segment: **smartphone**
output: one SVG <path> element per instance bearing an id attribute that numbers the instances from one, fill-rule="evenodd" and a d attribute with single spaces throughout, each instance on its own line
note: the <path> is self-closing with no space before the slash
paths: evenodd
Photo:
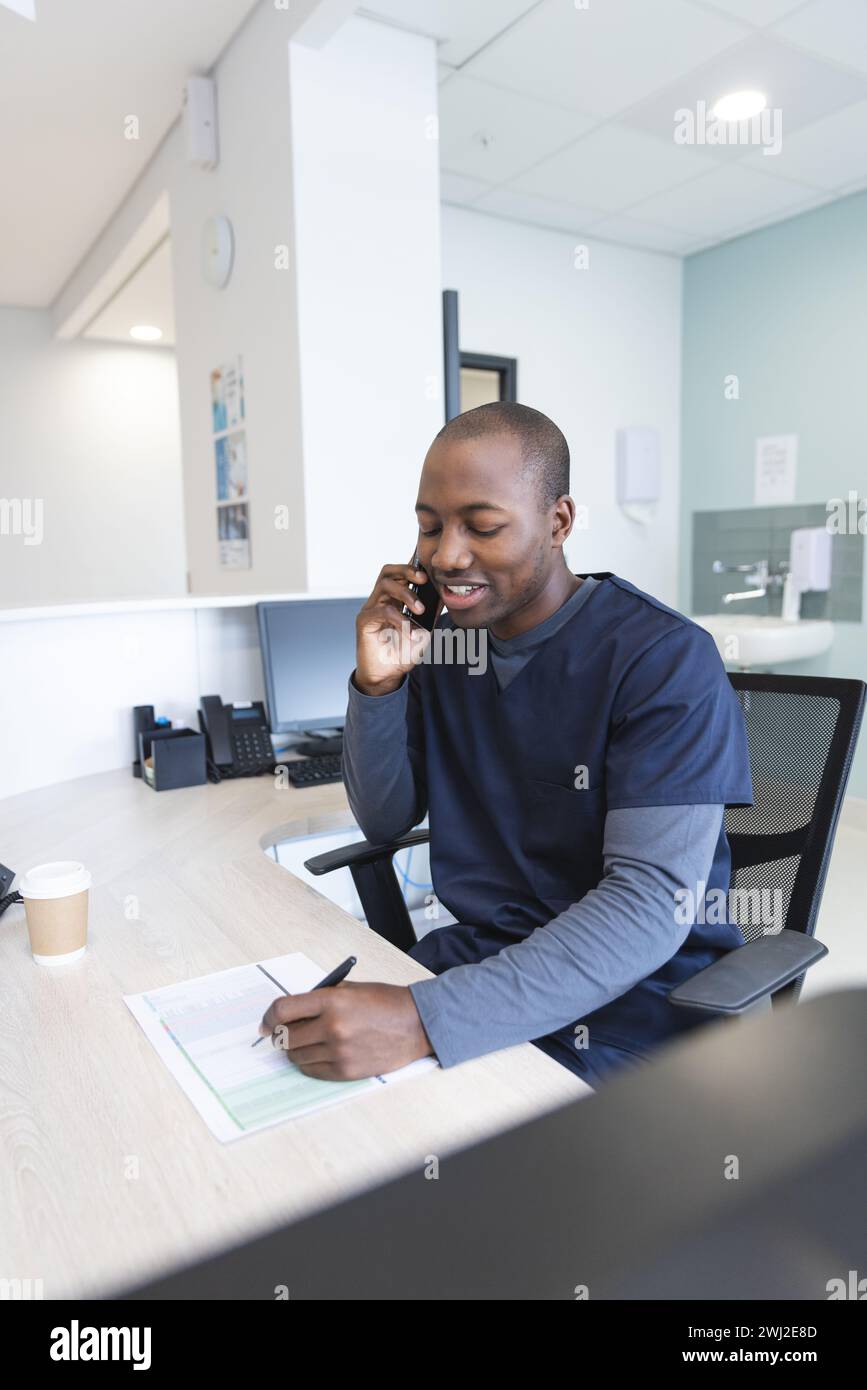
<path id="1" fill-rule="evenodd" d="M 433 631 L 443 607 L 443 601 L 436 587 L 431 581 L 427 580 L 423 585 L 417 585 L 411 582 L 408 586 L 412 592 L 416 593 L 424 605 L 424 612 L 418 613 L 410 610 L 404 605 L 401 613 L 414 623 L 428 631 Z M 414 569 L 420 567 L 420 561 L 416 551 L 410 563 Z"/>

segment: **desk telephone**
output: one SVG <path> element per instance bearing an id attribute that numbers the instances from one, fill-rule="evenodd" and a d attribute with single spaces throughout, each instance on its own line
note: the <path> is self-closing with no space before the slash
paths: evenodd
<path id="1" fill-rule="evenodd" d="M 213 780 L 259 775 L 274 772 L 275 760 L 264 704 L 260 701 L 239 705 L 225 705 L 219 695 L 202 696 L 198 717 L 200 727 L 206 738 L 209 761 L 209 774 Z"/>

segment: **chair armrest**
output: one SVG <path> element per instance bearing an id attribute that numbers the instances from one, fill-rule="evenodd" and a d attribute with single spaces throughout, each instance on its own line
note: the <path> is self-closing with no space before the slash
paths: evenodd
<path id="1" fill-rule="evenodd" d="M 733 950 L 677 987 L 667 996 L 670 1003 L 720 1014 L 739 1014 L 765 996 L 790 983 L 829 952 L 821 942 L 800 932 L 784 929 L 774 935 L 764 936 Z"/>
<path id="2" fill-rule="evenodd" d="M 305 862 L 304 867 L 314 875 L 323 875 L 340 868 L 349 868 L 368 925 L 380 935 L 405 953 L 416 944 L 416 938 L 407 906 L 399 885 L 392 856 L 400 850 L 424 844 L 429 840 L 429 829 L 412 831 L 386 844 L 376 845 L 362 840 L 316 856 Z"/>
<path id="3" fill-rule="evenodd" d="M 429 829 L 412 831 L 384 845 L 373 845 L 364 839 L 314 857 L 304 863 L 304 867 L 314 875 L 322 875 L 341 868 L 373 863 L 392 856 L 397 852 L 405 848 L 410 848 L 429 842 Z"/>

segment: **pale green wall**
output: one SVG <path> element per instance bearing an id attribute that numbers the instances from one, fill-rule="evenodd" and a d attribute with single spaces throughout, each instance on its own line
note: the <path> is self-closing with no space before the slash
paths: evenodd
<path id="1" fill-rule="evenodd" d="M 867 193 L 860 193 L 687 259 L 684 268 L 683 317 L 682 488 L 679 606 L 690 613 L 692 549 L 691 517 L 698 510 L 747 507 L 753 504 L 754 441 L 760 435 L 795 433 L 800 437 L 795 503 L 823 502 L 855 488 L 862 499 L 867 493 Z M 825 656 L 787 668 L 806 675 L 835 675 L 867 679 L 867 623 L 836 623 L 834 646 Z M 867 726 L 863 730 L 848 789 L 851 795 L 867 797 Z M 726 400 L 723 380 L 731 373 L 739 376 L 739 400 Z"/>

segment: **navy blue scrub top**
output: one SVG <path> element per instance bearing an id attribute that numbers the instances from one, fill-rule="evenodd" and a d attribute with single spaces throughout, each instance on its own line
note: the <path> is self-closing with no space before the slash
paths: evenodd
<path id="1" fill-rule="evenodd" d="M 484 675 L 465 664 L 424 664 L 414 669 L 410 682 L 409 747 L 414 765 L 427 776 L 432 880 L 437 897 L 459 922 L 476 926 L 482 956 L 524 938 L 599 885 L 603 875 L 603 834 L 606 811 L 628 807 L 697 804 L 752 805 L 753 795 L 743 712 L 710 635 L 684 616 L 611 572 L 603 572 L 587 603 L 547 641 L 501 693 L 489 660 Z M 593 1039 L 640 1052 L 697 1023 L 694 1013 L 666 1003 L 669 990 L 745 940 L 736 922 L 696 923 L 678 952 L 655 974 L 584 1018 Z M 727 838 L 722 828 L 705 890 L 729 890 L 731 861 Z M 587 767 L 587 789 L 576 789 L 576 769 Z M 445 613 L 439 625 L 455 626 Z"/>

